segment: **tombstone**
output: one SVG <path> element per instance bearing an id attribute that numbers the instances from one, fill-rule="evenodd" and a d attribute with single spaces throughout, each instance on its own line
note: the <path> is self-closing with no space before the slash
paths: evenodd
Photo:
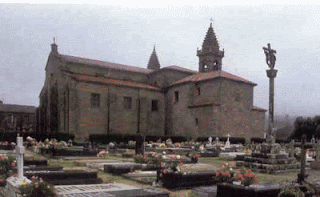
<path id="1" fill-rule="evenodd" d="M 219 142 L 219 138 L 217 137 L 215 138 L 216 142 L 216 144 L 217 146 Z"/>
<path id="2" fill-rule="evenodd" d="M 295 143 L 293 139 L 289 144 L 288 146 L 289 158 L 294 158 L 295 156 L 294 157 L 295 151 L 294 143 Z"/>
<path id="3" fill-rule="evenodd" d="M 313 134 L 311 141 L 312 145 L 314 145 L 316 141 L 314 136 Z"/>
<path id="4" fill-rule="evenodd" d="M 209 143 L 209 145 L 212 145 L 212 139 L 211 135 L 208 139 Z"/>
<path id="5" fill-rule="evenodd" d="M 23 182 L 30 183 L 31 181 L 25 177 L 24 176 L 23 172 L 24 172 L 23 166 L 24 160 L 23 161 L 24 150 L 23 141 L 23 137 L 17 137 L 17 144 L 16 148 L 17 160 L 17 165 L 18 177 L 9 177 L 7 180 L 7 184 L 5 188 L 5 196 L 8 197 L 16 197 L 19 192 L 19 186 L 22 185 Z"/>
<path id="6" fill-rule="evenodd" d="M 226 135 L 228 136 L 227 141 L 224 147 L 226 148 L 230 148 L 230 141 L 229 140 L 230 134 Z"/>

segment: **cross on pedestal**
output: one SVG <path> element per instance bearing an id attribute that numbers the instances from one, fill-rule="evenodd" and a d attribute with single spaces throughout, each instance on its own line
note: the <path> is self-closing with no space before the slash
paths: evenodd
<path id="1" fill-rule="evenodd" d="M 23 137 L 17 137 L 17 144 L 16 148 L 17 160 L 17 167 L 18 175 L 18 179 L 21 180 L 23 179 L 23 166 L 24 162 L 23 157 L 25 151 L 24 150 L 23 141 Z"/>

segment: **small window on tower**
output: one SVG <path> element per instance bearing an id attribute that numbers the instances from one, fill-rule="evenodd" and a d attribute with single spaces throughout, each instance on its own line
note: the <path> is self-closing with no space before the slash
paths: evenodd
<path id="1" fill-rule="evenodd" d="M 175 93 L 175 102 L 179 102 L 179 92 L 177 91 L 173 92 Z"/>
<path id="2" fill-rule="evenodd" d="M 209 70 L 209 69 L 208 65 L 204 65 L 204 72 L 208 72 Z"/>
<path id="3" fill-rule="evenodd" d="M 216 61 L 218 60 L 214 61 L 214 65 L 213 68 L 215 71 L 218 70 L 218 61 Z"/>
<path id="4" fill-rule="evenodd" d="M 201 90 L 200 87 L 197 87 L 198 96 L 199 95 L 201 94 Z"/>

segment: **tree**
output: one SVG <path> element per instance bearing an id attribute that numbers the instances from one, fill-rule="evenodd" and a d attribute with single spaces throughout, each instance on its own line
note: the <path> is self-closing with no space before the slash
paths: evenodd
<path id="1" fill-rule="evenodd" d="M 317 134 L 317 131 L 320 132 L 320 127 L 318 127 L 320 124 L 320 116 L 317 116 L 313 118 L 308 117 L 306 118 L 301 117 L 297 117 L 295 121 L 294 126 L 295 127 L 293 133 L 292 133 L 290 138 L 293 139 L 301 139 L 302 135 L 304 134 L 306 135 L 308 140 L 310 140 L 313 136 Z"/>

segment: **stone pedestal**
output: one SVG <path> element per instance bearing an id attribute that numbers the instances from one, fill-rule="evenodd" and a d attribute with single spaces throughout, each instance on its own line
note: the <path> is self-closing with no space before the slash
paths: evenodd
<path id="1" fill-rule="evenodd" d="M 295 172 L 299 171 L 301 164 L 297 162 L 295 158 L 289 158 L 289 154 L 284 154 L 280 153 L 281 146 L 280 145 L 276 143 L 272 144 L 267 143 L 263 143 L 261 146 L 261 151 L 258 153 L 252 153 L 251 155 L 247 156 L 244 157 L 243 161 L 237 161 L 237 166 L 243 166 L 257 169 L 258 172 L 265 173 L 276 174 L 290 172 Z"/>
<path id="2" fill-rule="evenodd" d="M 30 180 L 25 177 L 21 178 L 23 179 L 16 177 L 10 177 L 6 180 L 6 184 L 4 192 L 6 197 L 22 197 L 22 195 L 20 193 L 19 187 L 24 183 L 31 183 L 31 180 Z"/>

